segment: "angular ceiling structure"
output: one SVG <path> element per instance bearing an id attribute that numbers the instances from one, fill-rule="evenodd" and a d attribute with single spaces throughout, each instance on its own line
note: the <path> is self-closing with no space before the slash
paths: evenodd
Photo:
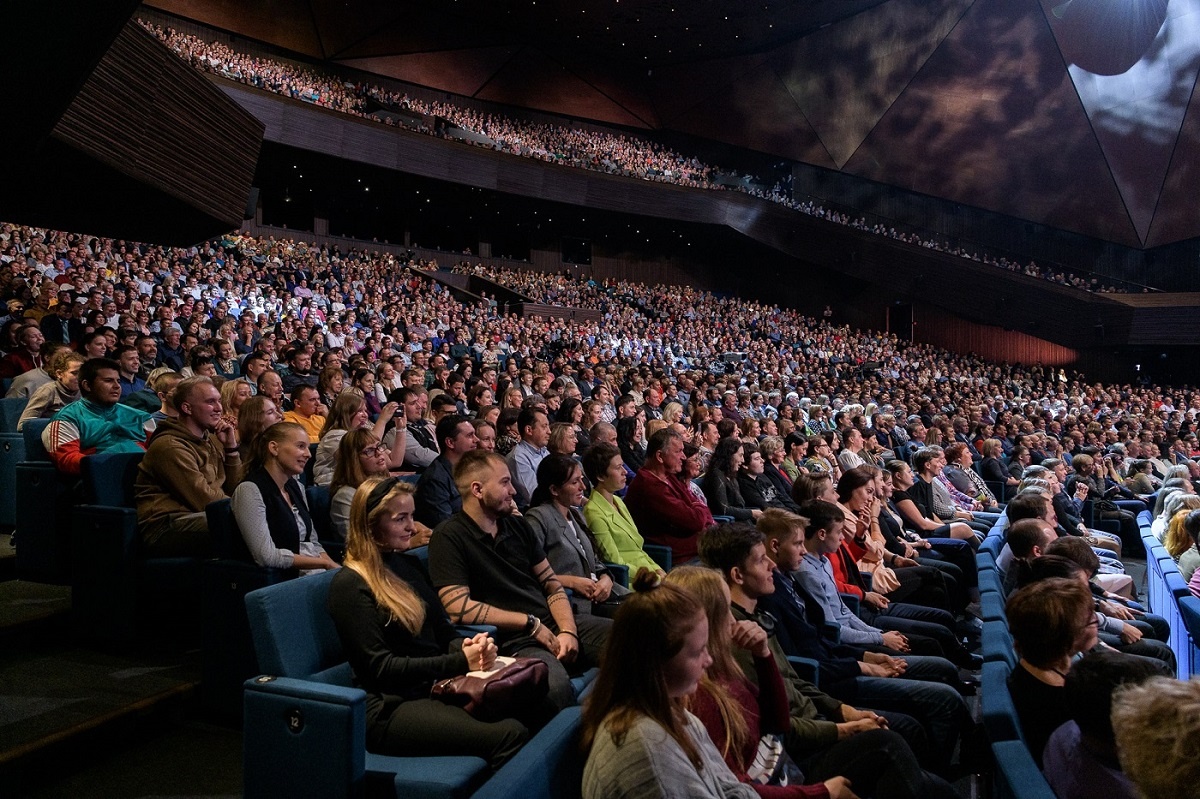
<path id="1" fill-rule="evenodd" d="M 1200 164 L 1200 117 L 1195 90 L 1200 69 L 1200 0 L 624 0 L 550 0 L 422 2 L 387 0 L 147 0 L 147 5 L 307 56 L 466 96 L 633 128 L 673 130 L 698 135 L 1130 246 L 1148 248 L 1200 236 L 1200 216 L 1191 200 Z"/>

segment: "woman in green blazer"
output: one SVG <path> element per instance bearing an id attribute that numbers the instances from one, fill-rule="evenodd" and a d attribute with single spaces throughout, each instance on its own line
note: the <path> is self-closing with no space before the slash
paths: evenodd
<path id="1" fill-rule="evenodd" d="M 631 580 L 641 566 L 662 574 L 657 564 L 643 549 L 644 541 L 621 498 L 615 494 L 625 486 L 626 474 L 618 447 L 608 444 L 597 444 L 590 447 L 583 459 L 584 470 L 594 487 L 583 510 L 585 519 L 592 531 L 603 558 L 607 562 L 625 565 L 629 568 Z"/>

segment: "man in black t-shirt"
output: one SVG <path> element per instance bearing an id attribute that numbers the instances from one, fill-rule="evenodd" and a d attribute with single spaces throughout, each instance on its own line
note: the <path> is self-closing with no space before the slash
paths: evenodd
<path id="1" fill-rule="evenodd" d="M 549 698 L 559 709 L 576 703 L 569 677 L 597 664 L 612 621 L 589 615 L 575 617 L 562 586 L 527 523 L 514 514 L 516 493 L 505 459 L 484 449 L 465 453 L 454 470 L 455 483 L 462 498 L 463 509 L 435 528 L 429 546 L 429 569 L 432 582 L 452 622 L 463 624 L 488 624 L 498 627 L 497 642 L 502 655 L 540 658 L 549 665 Z"/>

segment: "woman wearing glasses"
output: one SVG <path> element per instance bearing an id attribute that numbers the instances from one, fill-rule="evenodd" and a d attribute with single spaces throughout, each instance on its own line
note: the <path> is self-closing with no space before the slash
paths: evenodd
<path id="1" fill-rule="evenodd" d="M 1070 577 L 1052 577 L 1028 584 L 1009 597 L 1006 610 L 1010 630 L 1020 660 L 1009 678 L 1009 687 L 1029 750 L 1040 767 L 1045 746 L 1052 732 L 1072 717 L 1064 688 L 1066 676 L 1077 653 L 1090 651 L 1098 644 L 1098 621 L 1093 597 L 1083 570 L 1064 558 L 1045 556 L 1038 561 L 1053 559 L 1063 567 L 1063 573 L 1075 573 Z"/>

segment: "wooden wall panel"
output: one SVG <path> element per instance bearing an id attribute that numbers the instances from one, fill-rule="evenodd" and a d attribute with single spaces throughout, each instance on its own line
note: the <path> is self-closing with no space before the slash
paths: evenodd
<path id="1" fill-rule="evenodd" d="M 1066 366 L 1076 364 L 1080 354 L 1075 350 L 1022 332 L 970 321 L 933 307 L 925 306 L 913 306 L 913 339 L 918 342 L 932 344 L 958 353 L 974 353 L 990 360 L 1027 364 L 1041 364 L 1047 366 Z"/>

